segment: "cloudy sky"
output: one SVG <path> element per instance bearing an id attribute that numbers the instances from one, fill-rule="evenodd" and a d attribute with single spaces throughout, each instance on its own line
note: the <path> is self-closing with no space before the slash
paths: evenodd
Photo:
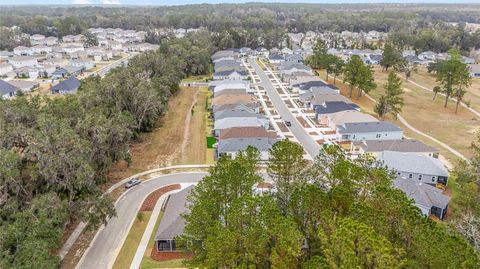
<path id="1" fill-rule="evenodd" d="M 480 0 L 262 0 L 253 0 L 249 1 L 233 0 L 155 0 L 147 0 L 143 1 L 135 0 L 0 0 L 0 4 L 6 5 L 17 4 L 40 4 L 44 5 L 51 4 L 91 4 L 96 5 L 100 4 L 113 5 L 174 5 L 189 4 L 212 3 L 232 3 L 255 2 L 285 2 L 318 3 L 386 3 L 384 2 L 393 3 L 478 3 Z"/>

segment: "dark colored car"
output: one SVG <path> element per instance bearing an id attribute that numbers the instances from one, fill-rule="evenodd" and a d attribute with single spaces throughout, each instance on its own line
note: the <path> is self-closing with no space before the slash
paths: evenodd
<path id="1" fill-rule="evenodd" d="M 141 183 L 141 181 L 137 178 L 132 178 L 132 179 L 128 181 L 125 185 L 125 188 L 130 188 L 137 185 Z"/>
<path id="2" fill-rule="evenodd" d="M 289 121 L 285 121 L 286 126 L 290 127 L 291 126 L 291 122 Z"/>

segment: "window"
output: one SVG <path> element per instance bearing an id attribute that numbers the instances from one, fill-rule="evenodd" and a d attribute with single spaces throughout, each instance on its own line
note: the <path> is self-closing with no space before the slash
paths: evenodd
<path id="1" fill-rule="evenodd" d="M 435 180 L 435 176 L 432 176 L 432 182 L 436 181 Z"/>
<path id="2" fill-rule="evenodd" d="M 380 138 L 381 136 L 381 134 L 376 134 L 376 138 Z"/>
<path id="3" fill-rule="evenodd" d="M 422 180 L 422 175 L 418 175 L 418 180 Z"/>
<path id="4" fill-rule="evenodd" d="M 169 240 L 159 240 L 158 239 L 157 244 L 158 251 L 168 251 L 172 250 L 170 248 L 171 246 Z"/>
<path id="5" fill-rule="evenodd" d="M 397 171 L 397 175 L 400 175 L 402 173 L 398 172 Z"/>
<path id="6" fill-rule="evenodd" d="M 413 174 L 409 174 L 409 177 L 410 179 L 413 178 Z"/>

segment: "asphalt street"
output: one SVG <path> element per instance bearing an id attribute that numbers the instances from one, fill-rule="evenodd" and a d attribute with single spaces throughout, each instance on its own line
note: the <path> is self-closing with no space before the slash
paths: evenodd
<path id="1" fill-rule="evenodd" d="M 256 73 L 259 77 L 261 82 L 257 84 L 265 89 L 272 103 L 277 111 L 284 121 L 290 121 L 291 125 L 289 128 L 300 144 L 302 144 L 306 152 L 313 158 L 317 156 L 320 150 L 320 146 L 306 131 L 300 124 L 288 108 L 285 103 L 282 99 L 265 72 L 261 68 L 256 62 L 255 59 L 249 59 L 250 65 L 254 68 Z"/>
<path id="2" fill-rule="evenodd" d="M 126 192 L 120 199 L 116 205 L 117 216 L 110 219 L 105 227 L 97 233 L 97 235 L 91 243 L 91 247 L 87 250 L 76 268 L 89 269 L 98 269 L 109 268 L 112 266 L 118 251 L 121 247 L 124 239 L 128 233 L 131 223 L 135 218 L 138 210 L 141 204 L 148 194 L 155 190 L 168 185 L 180 183 L 188 183 L 200 181 L 208 173 L 200 172 L 195 172 L 191 173 L 179 173 L 166 175 L 144 182 L 139 185 L 134 187 Z"/>

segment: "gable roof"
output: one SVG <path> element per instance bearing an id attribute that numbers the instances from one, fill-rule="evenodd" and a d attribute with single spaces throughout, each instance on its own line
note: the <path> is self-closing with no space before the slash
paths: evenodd
<path id="1" fill-rule="evenodd" d="M 216 72 L 215 71 L 214 76 L 229 76 L 233 74 L 233 73 L 237 73 L 242 76 L 247 76 L 247 72 L 243 70 L 224 70 L 226 71 L 222 71 Z"/>
<path id="2" fill-rule="evenodd" d="M 9 83 L 2 80 L 0 80 L 0 94 L 1 96 L 9 94 L 15 93 L 15 92 L 18 88 L 14 86 Z"/>
<path id="3" fill-rule="evenodd" d="M 331 121 L 337 125 L 342 125 L 346 123 L 371 122 L 374 122 L 378 120 L 374 117 L 368 114 L 360 112 L 356 110 L 348 110 L 346 111 L 340 111 L 329 115 Z"/>
<path id="4" fill-rule="evenodd" d="M 216 120 L 214 124 L 214 130 L 218 130 L 235 127 L 263 127 L 268 126 L 269 122 L 268 120 L 264 118 L 250 117 L 226 117 L 228 118 L 223 118 L 219 120 Z"/>
<path id="5" fill-rule="evenodd" d="M 433 206 L 444 209 L 446 208 L 449 202 L 450 198 L 442 193 L 442 191 L 434 186 L 413 180 L 404 178 L 398 178 L 394 180 L 394 186 L 404 192 L 406 196 L 414 200 L 416 204 L 430 209 Z"/>
<path id="6" fill-rule="evenodd" d="M 366 152 L 379 152 L 384 151 L 409 152 L 438 152 L 438 149 L 427 145 L 420 141 L 416 140 L 406 139 L 400 140 L 369 140 L 361 142 L 360 147 Z"/>
<path id="7" fill-rule="evenodd" d="M 396 125 L 392 123 L 384 121 L 377 121 L 376 122 L 372 122 L 350 123 L 345 123 L 344 125 L 338 126 L 338 132 L 341 133 L 362 133 L 383 132 L 390 132 L 401 131 L 403 130 Z"/>
<path id="8" fill-rule="evenodd" d="M 215 96 L 212 100 L 212 105 L 216 106 L 220 105 L 229 104 L 239 104 L 256 103 L 257 99 L 253 96 L 248 94 L 227 94 L 216 97 Z"/>
<path id="9" fill-rule="evenodd" d="M 272 131 L 269 131 L 262 127 L 231 127 L 233 128 L 229 128 L 221 130 L 219 137 L 219 139 L 224 140 L 222 139 L 241 138 L 259 137 L 272 138 L 276 138 L 277 136 L 276 132 Z"/>
<path id="10" fill-rule="evenodd" d="M 226 110 L 219 111 L 215 113 L 214 114 L 215 120 L 218 120 L 226 118 L 243 117 L 252 117 L 259 118 L 260 116 L 253 112 L 249 109 L 228 109 Z"/>
<path id="11" fill-rule="evenodd" d="M 59 92 L 63 91 L 68 92 L 72 92 L 77 90 L 81 83 L 78 79 L 72 76 L 65 80 L 64 80 L 56 85 L 52 87 L 51 86 L 51 91 L 55 92 Z"/>
<path id="12" fill-rule="evenodd" d="M 158 229 L 156 233 L 155 240 L 169 240 L 174 239 L 178 236 L 182 235 L 184 230 L 185 224 L 185 220 L 182 215 L 189 212 L 189 210 L 186 204 L 188 195 L 189 195 L 195 186 L 192 185 L 176 193 L 170 195 L 167 203 L 165 207 L 165 210 L 160 223 Z"/>
<path id="13" fill-rule="evenodd" d="M 277 139 L 268 138 L 262 137 L 257 137 L 255 138 L 236 138 L 220 140 L 217 146 L 217 151 L 221 153 L 222 152 L 233 152 L 242 151 L 246 150 L 249 145 L 256 148 L 260 151 L 268 151 L 277 141 Z"/>
<path id="14" fill-rule="evenodd" d="M 332 92 L 317 94 L 313 93 L 313 97 L 312 104 L 313 105 L 315 106 L 324 104 L 326 102 L 343 102 L 348 104 L 352 104 L 352 102 L 347 98 L 333 91 L 330 91 Z"/>
<path id="15" fill-rule="evenodd" d="M 321 105 L 315 106 L 315 110 L 316 114 L 327 114 L 348 110 L 359 110 L 359 106 L 355 104 L 341 101 L 328 101 L 323 103 L 323 105 Z"/>
<path id="16" fill-rule="evenodd" d="M 271 53 L 270 55 L 269 53 L 268 59 L 271 60 L 284 60 L 284 57 L 280 55 L 275 53 Z"/>
<path id="17" fill-rule="evenodd" d="M 442 161 L 436 158 L 431 157 L 414 153 L 410 153 L 389 151 L 385 151 L 380 155 L 379 159 L 387 168 L 399 171 L 406 172 L 422 174 L 448 177 L 449 174 Z"/>

